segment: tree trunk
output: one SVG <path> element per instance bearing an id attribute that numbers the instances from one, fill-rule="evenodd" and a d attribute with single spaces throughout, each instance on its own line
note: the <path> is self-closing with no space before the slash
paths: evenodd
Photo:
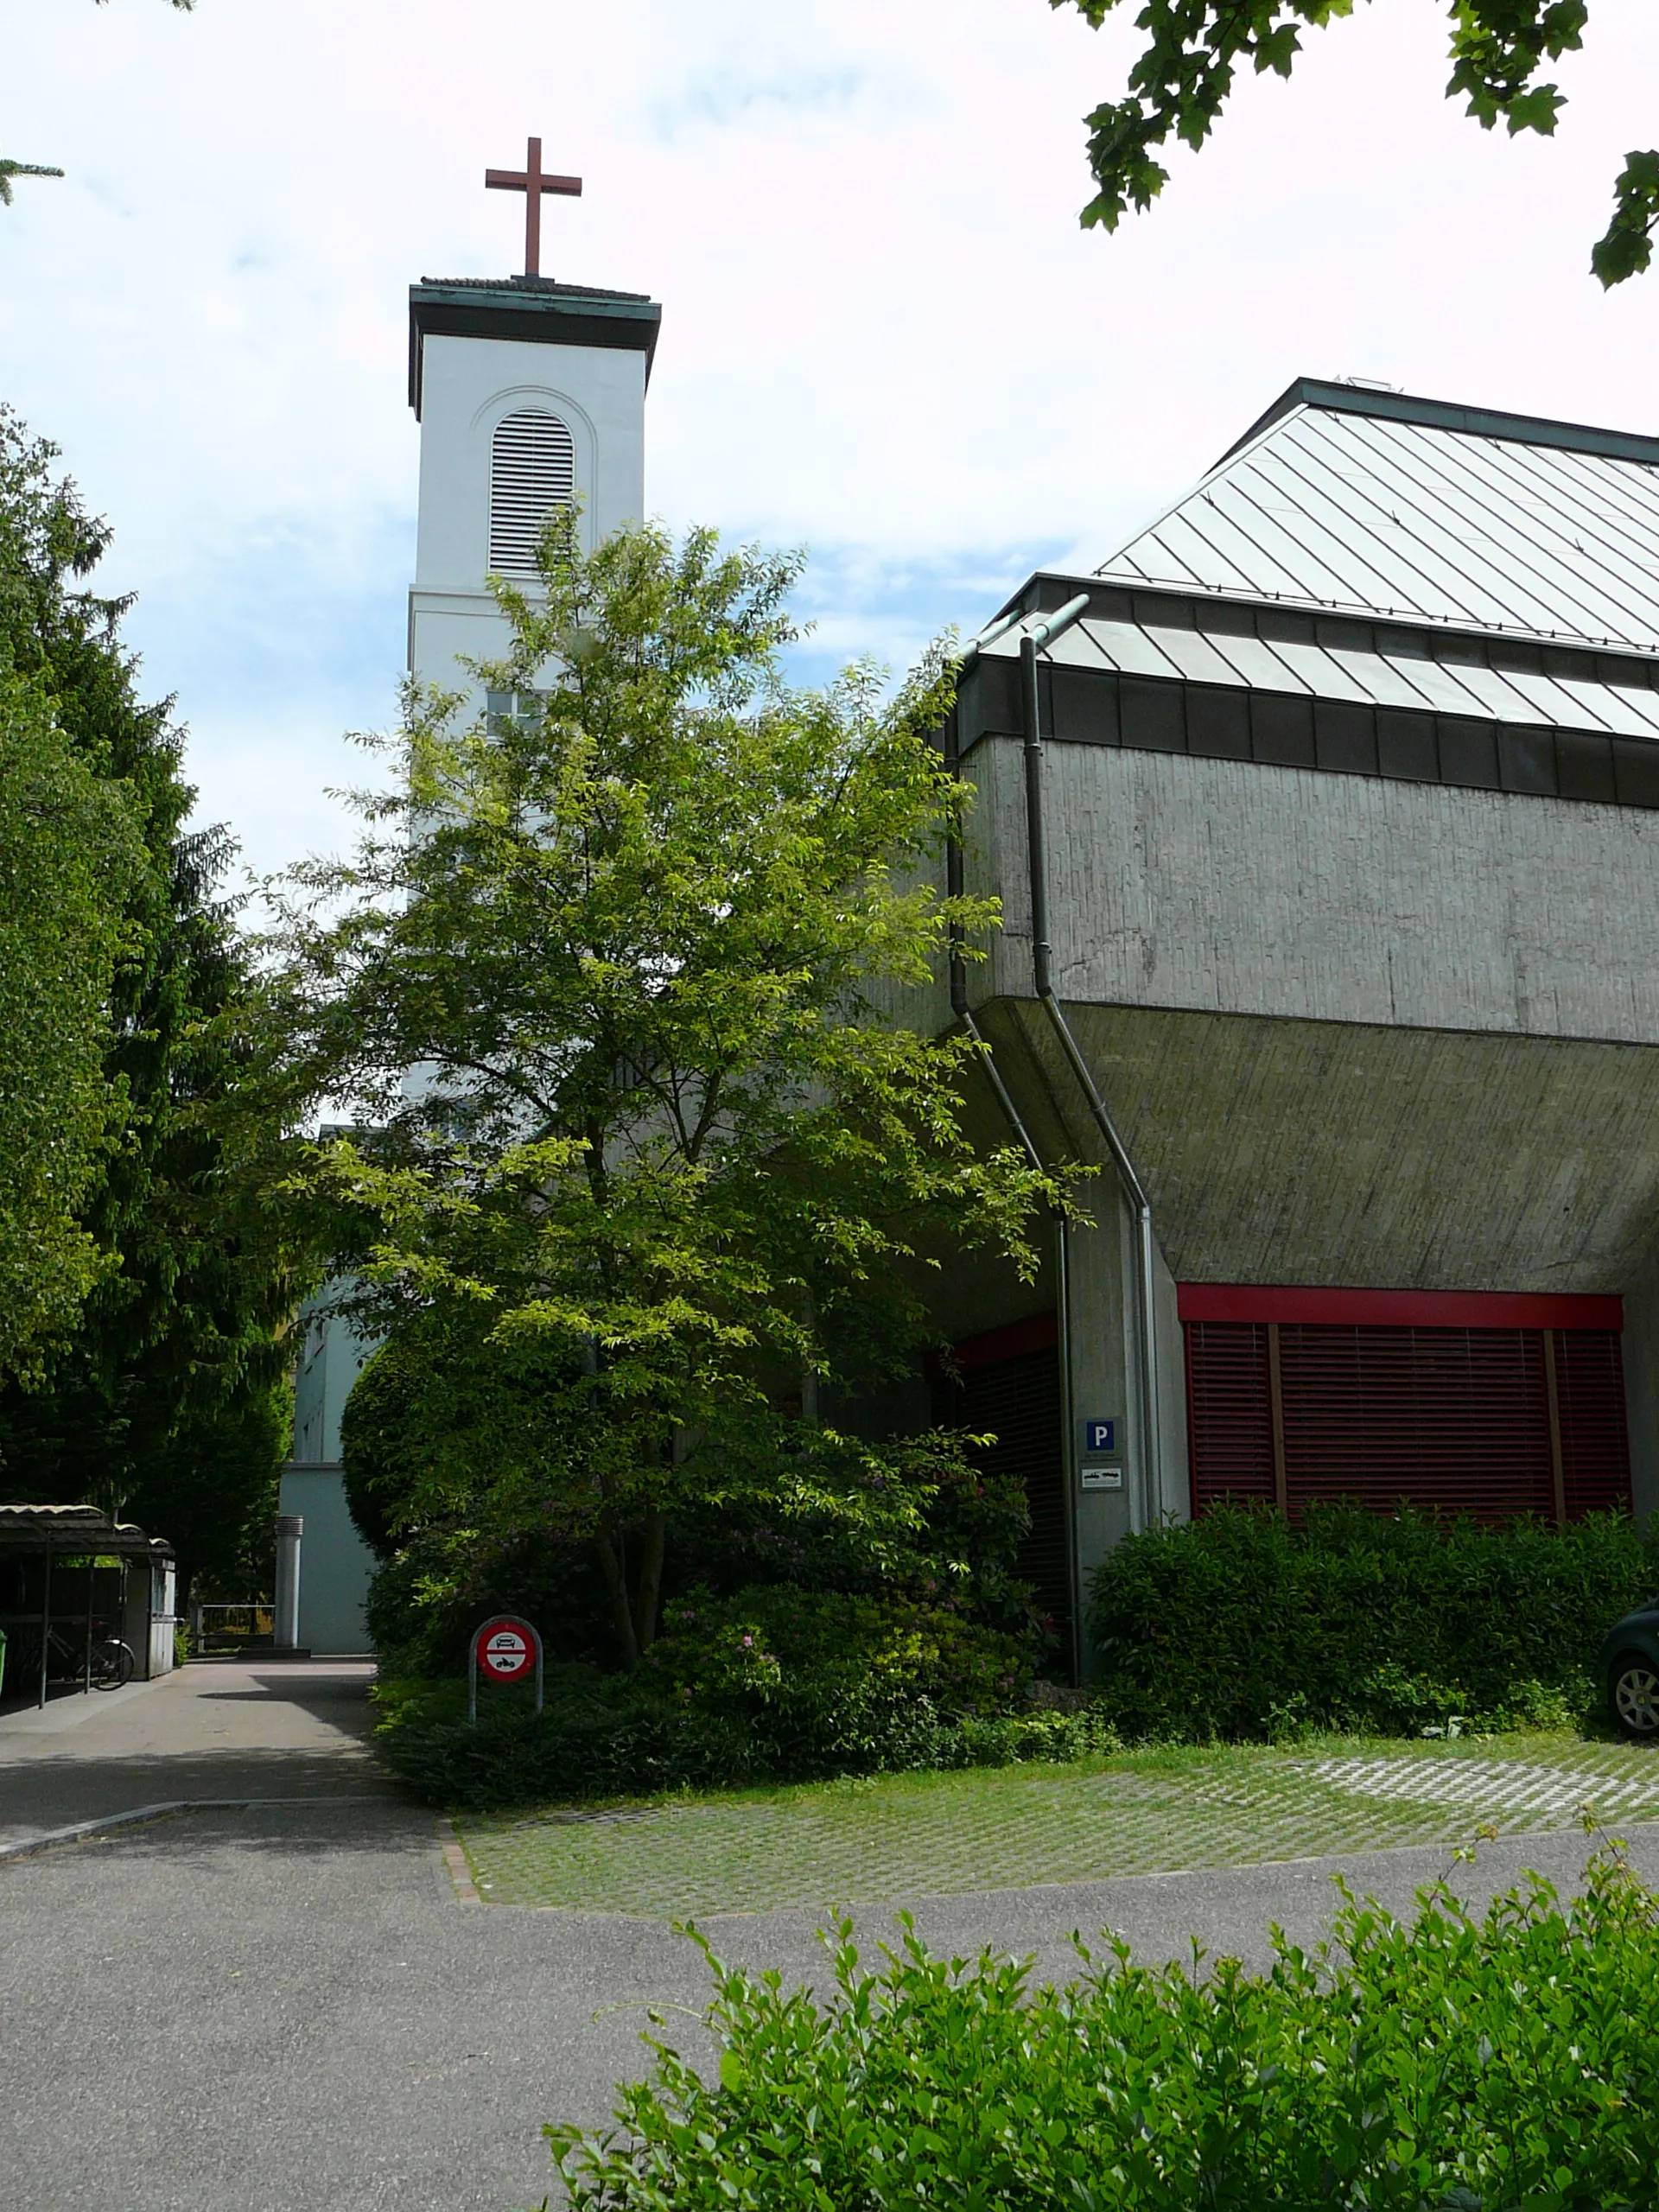
<path id="1" fill-rule="evenodd" d="M 665 1510 L 655 1507 L 646 1515 L 636 1614 L 637 1648 L 642 1652 L 654 1643 L 657 1630 L 668 1518 Z"/>
<path id="2" fill-rule="evenodd" d="M 594 1539 L 606 1582 L 626 1671 L 634 1673 L 639 1662 L 639 1649 L 626 1589 L 623 1538 L 620 1526 L 613 1522 L 609 1528 L 602 1524 Z"/>

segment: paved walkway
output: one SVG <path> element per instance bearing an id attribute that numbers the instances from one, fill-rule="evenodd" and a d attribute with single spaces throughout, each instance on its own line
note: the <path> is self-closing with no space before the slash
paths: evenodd
<path id="1" fill-rule="evenodd" d="M 50 1825 L 128 1803 L 196 1795 L 302 1795 L 335 1802 L 179 1816 L 111 1838 L 0 1864 L 0 2196 L 10 2212 L 475 2212 L 539 2205 L 551 2182 L 538 2126 L 551 2117 L 602 2122 L 617 2079 L 641 2072 L 646 2006 L 700 2008 L 707 1985 L 698 1956 L 656 1920 L 460 1903 L 443 1865 L 432 1818 L 377 1781 L 363 1749 L 362 1669 L 197 1669 L 56 1729 L 0 1727 L 0 1804 L 11 1824 Z M 1271 1920 L 1309 1942 L 1329 1927 L 1333 1868 L 1399 1910 L 1449 1859 L 1438 1847 L 1297 1864 L 909 1900 L 923 1936 L 942 1952 L 1035 1951 L 1042 1975 L 1075 1972 L 1069 1931 L 1120 1927 L 1143 1958 L 1185 1957 L 1191 1939 L 1263 1962 Z M 821 1973 L 813 1911 L 794 1909 L 708 1923 L 726 1956 L 802 1977 Z M 1534 1834 L 1487 1847 L 1468 1885 L 1478 1897 L 1535 1866 L 1569 1886 L 1586 1857 L 1582 1834 Z M 1630 1829 L 1638 1866 L 1659 1878 L 1659 1825 Z M 860 1926 L 870 1951 L 891 1928 L 886 1909 L 866 1908 Z M 670 2011 L 678 2047 L 697 2049 L 696 2020 Z"/>
<path id="2" fill-rule="evenodd" d="M 365 1694 L 374 1672 L 371 1662 L 199 1663 L 122 1690 L 56 1698 L 46 1707 L 0 1715 L 0 1842 L 167 1799 L 395 1793 L 367 1747 L 372 1714 Z"/>

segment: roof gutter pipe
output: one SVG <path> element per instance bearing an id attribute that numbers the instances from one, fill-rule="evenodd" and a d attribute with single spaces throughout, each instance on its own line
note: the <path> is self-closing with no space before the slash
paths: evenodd
<path id="1" fill-rule="evenodd" d="M 1043 804 L 1044 753 L 1036 658 L 1087 612 L 1090 601 L 1085 592 L 1034 624 L 1019 641 L 1034 988 L 1113 1161 L 1122 1189 L 1136 1217 L 1139 1253 L 1137 1293 L 1144 1454 L 1141 1480 L 1131 1497 L 1131 1527 L 1146 1527 L 1157 1519 L 1155 1500 L 1161 1496 L 1162 1456 L 1157 1384 L 1154 1245 L 1150 1202 L 1053 990 L 1048 907 L 1048 871 Z"/>
<path id="2" fill-rule="evenodd" d="M 996 1064 L 992 1046 L 977 1026 L 969 1003 L 960 925 L 953 921 L 949 926 L 950 1009 L 976 1047 L 999 1104 L 1027 1160 L 1036 1173 L 1046 1173 L 1046 1166 L 1022 1119 Z M 981 650 L 1022 620 L 1021 611 L 1016 609 L 999 618 L 970 643 L 956 672 L 958 687 L 977 661 Z M 963 852 L 959 838 L 953 834 L 946 842 L 947 893 L 953 899 L 962 896 L 964 887 Z M 954 778 L 960 779 L 960 754 L 956 711 L 953 708 L 947 732 L 947 764 Z"/>
<path id="3" fill-rule="evenodd" d="M 997 1065 L 991 1044 L 978 1027 L 969 1003 L 960 924 L 950 925 L 950 991 L 951 1011 L 976 1046 L 1000 1107 L 1033 1170 L 1046 1175 L 1047 1166 L 1023 1120 Z M 1057 1319 L 1059 1352 L 1061 1402 L 1066 1411 L 1061 1445 L 1064 1478 L 1069 1496 L 1072 1486 L 1070 1352 L 1070 1281 L 1068 1224 L 1064 1211 L 1054 1215 Z M 1071 1593 L 1069 1656 L 1073 1681 L 1081 1681 L 1083 1611 L 1077 1567 L 1075 1516 L 1067 1510 L 1065 1521 L 1067 1586 Z M 1017 608 L 993 623 L 969 645 L 957 671 L 957 686 L 977 661 L 981 649 L 1024 619 Z M 964 887 L 963 851 L 959 838 L 953 834 L 947 841 L 947 891 L 951 899 L 961 896 Z M 954 707 L 946 733 L 946 760 L 952 776 L 960 779 L 959 731 Z"/>

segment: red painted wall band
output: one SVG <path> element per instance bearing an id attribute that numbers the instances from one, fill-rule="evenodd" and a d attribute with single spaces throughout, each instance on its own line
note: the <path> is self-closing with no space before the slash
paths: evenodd
<path id="1" fill-rule="evenodd" d="M 1178 1310 L 1182 1321 L 1229 1321 L 1342 1325 L 1623 1331 L 1622 1298 L 1617 1295 L 1504 1294 L 1184 1283 L 1178 1286 Z"/>

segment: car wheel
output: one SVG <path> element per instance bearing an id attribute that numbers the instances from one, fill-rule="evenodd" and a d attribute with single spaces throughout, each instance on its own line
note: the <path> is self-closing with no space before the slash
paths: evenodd
<path id="1" fill-rule="evenodd" d="M 1610 1717 L 1615 1727 L 1627 1738 L 1648 1741 L 1659 1735 L 1659 1667 L 1641 1654 L 1628 1651 L 1617 1660 L 1608 1673 L 1608 1696 Z"/>

